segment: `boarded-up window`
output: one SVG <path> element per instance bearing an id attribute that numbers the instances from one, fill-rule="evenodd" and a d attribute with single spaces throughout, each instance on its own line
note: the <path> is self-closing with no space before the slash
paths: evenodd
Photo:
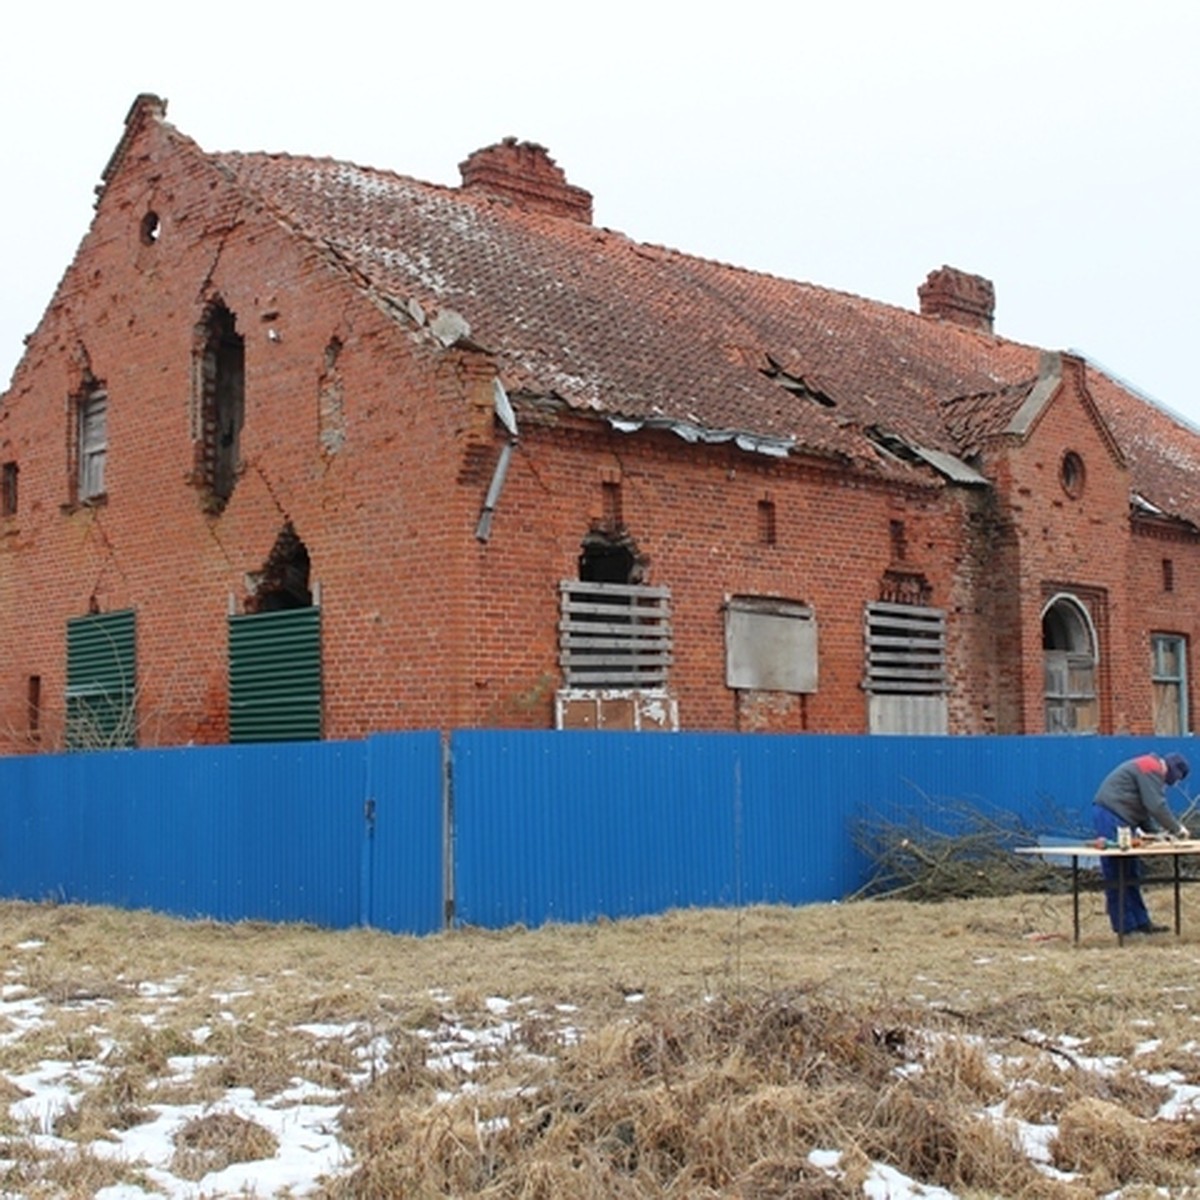
<path id="1" fill-rule="evenodd" d="M 664 587 L 571 580 L 560 582 L 560 663 L 567 688 L 654 688 L 664 686 L 671 659 L 670 591 Z"/>
<path id="2" fill-rule="evenodd" d="M 320 608 L 315 606 L 229 617 L 230 741 L 235 743 L 309 740 L 321 738 L 322 692 L 320 641 Z"/>
<path id="3" fill-rule="evenodd" d="M 935 734 L 948 732 L 946 693 L 948 689 L 945 660 L 945 615 L 943 610 L 924 606 L 877 602 L 866 607 L 866 672 L 864 687 L 868 695 L 868 723 L 872 733 Z"/>
<path id="4" fill-rule="evenodd" d="M 726 683 L 729 688 L 811 694 L 817 690 L 818 667 L 816 622 L 811 608 L 796 602 L 772 598 L 743 596 L 730 598 L 725 608 L 726 658 Z"/>
<path id="5" fill-rule="evenodd" d="M 136 742 L 136 702 L 135 615 L 132 610 L 89 615 L 67 621 L 66 745 L 69 750 L 107 749 L 133 746 Z"/>
<path id="6" fill-rule="evenodd" d="M 1189 720 L 1187 700 L 1186 641 L 1182 636 L 1159 634 L 1151 637 L 1154 733 L 1163 736 L 1178 736 L 1189 732 Z"/>
<path id="7" fill-rule="evenodd" d="M 614 730 L 632 732 L 658 731 L 673 732 L 679 729 L 678 705 L 676 698 L 665 689 L 561 689 L 556 696 L 556 727 L 560 729 L 587 730 Z"/>

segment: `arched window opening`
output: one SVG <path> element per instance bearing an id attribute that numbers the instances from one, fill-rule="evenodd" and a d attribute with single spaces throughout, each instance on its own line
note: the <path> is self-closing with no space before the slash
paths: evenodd
<path id="1" fill-rule="evenodd" d="M 1074 596 L 1058 595 L 1049 603 L 1043 613 L 1042 622 L 1046 731 L 1050 733 L 1079 734 L 1096 732 L 1099 727 L 1099 706 L 1096 694 L 1096 672 L 1097 654 L 1095 633 L 1088 611 Z"/>
<path id="2" fill-rule="evenodd" d="M 246 607 L 249 612 L 270 612 L 309 607 L 313 605 L 313 596 L 310 586 L 310 561 L 307 549 L 289 521 L 281 530 L 257 580 L 253 595 L 248 601 Z"/>

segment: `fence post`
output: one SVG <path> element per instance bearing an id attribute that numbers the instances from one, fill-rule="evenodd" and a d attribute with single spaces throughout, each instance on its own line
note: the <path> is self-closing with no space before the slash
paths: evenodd
<path id="1" fill-rule="evenodd" d="M 442 786 L 442 914 L 443 928 L 448 929 L 453 927 L 455 919 L 455 865 L 454 846 L 455 836 L 454 811 L 452 734 L 443 731 L 441 736 L 442 758 L 441 782 Z"/>

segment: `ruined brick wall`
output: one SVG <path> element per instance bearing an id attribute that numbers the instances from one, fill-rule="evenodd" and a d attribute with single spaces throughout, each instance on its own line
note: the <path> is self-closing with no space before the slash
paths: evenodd
<path id="1" fill-rule="evenodd" d="M 1018 619 L 1008 603 L 1014 592 L 996 584 L 1015 573 L 1011 535 L 1000 515 L 995 492 L 985 487 L 948 489 L 943 499 L 956 513 L 950 528 L 957 530 L 958 542 L 941 548 L 954 565 L 944 603 L 948 613 L 947 670 L 953 686 L 948 698 L 949 725 L 955 731 L 982 734 L 1010 732 L 1020 723 L 1016 714 L 1020 693 L 1019 660 L 1010 653 Z"/>
<path id="2" fill-rule="evenodd" d="M 95 222 L 33 339 L 8 395 L 0 435 L 20 465 L 20 510 L 2 532 L 5 656 L 0 681 L 0 729 L 16 735 L 27 727 L 25 700 L 29 677 L 42 680 L 44 746 L 56 743 L 63 709 L 66 621 L 89 612 L 136 608 L 141 743 L 221 742 L 227 736 L 226 617 L 230 602 L 240 612 L 282 526 L 289 521 L 307 548 L 322 602 L 327 737 L 357 736 L 369 729 L 439 725 L 454 719 L 456 691 L 445 683 L 462 677 L 464 587 L 447 545 L 471 526 L 454 481 L 466 444 L 491 430 L 490 374 L 360 297 L 339 266 L 242 200 L 204 159 L 150 125 L 127 147 L 125 164 L 102 196 Z M 195 347 L 205 307 L 217 299 L 235 315 L 245 354 L 245 418 L 241 436 L 242 470 L 226 507 L 207 510 L 196 483 Z M 70 503 L 70 398 L 86 375 L 103 383 L 109 396 L 106 499 L 95 506 Z M 146 213 L 157 214 L 153 240 L 146 239 Z"/>
<path id="3" fill-rule="evenodd" d="M 947 604 L 963 538 L 957 505 L 946 505 L 940 489 L 871 487 L 831 464 L 780 462 L 726 448 L 690 446 L 670 433 L 622 435 L 594 423 L 584 427 L 526 425 L 494 522 L 491 541 L 477 550 L 477 664 L 471 722 L 544 728 L 552 722 L 554 693 L 561 681 L 557 666 L 558 580 L 577 578 L 580 545 L 591 527 L 604 521 L 613 483 L 618 485 L 623 527 L 647 561 L 646 582 L 671 587 L 674 654 L 669 686 L 678 695 L 681 728 L 702 730 L 865 731 L 864 606 L 880 598 L 881 579 L 895 563 L 891 522 L 904 522 L 908 571 L 926 577 L 934 606 Z M 735 692 L 726 687 L 724 605 L 730 594 L 788 598 L 813 606 L 819 628 L 819 685 L 812 695 Z M 774 504 L 775 544 L 761 541 L 759 501 Z M 972 716 L 963 712 L 961 730 L 977 731 Z"/>
<path id="4" fill-rule="evenodd" d="M 1102 729 L 1149 730 L 1148 635 L 1155 629 L 1197 636 L 1189 600 L 1200 563 L 1196 542 L 1172 542 L 1176 591 L 1164 594 L 1161 538 L 1129 535 L 1128 482 L 1068 365 L 1063 391 L 1026 438 L 989 449 L 996 491 L 883 484 L 816 460 L 776 460 L 726 447 L 691 446 L 667 432 L 620 435 L 603 422 L 521 407 L 521 435 L 486 543 L 473 535 L 505 436 L 493 418 L 494 361 L 477 350 L 444 348 L 426 329 L 363 291 L 319 245 L 304 243 L 246 200 L 191 144 L 151 121 L 132 134 L 101 198 L 96 220 L 31 342 L 0 416 L 2 458 L 20 463 L 20 511 L 0 520 L 0 750 L 26 750 L 28 680 L 41 680 L 44 746 L 55 745 L 63 706 L 66 622 L 91 610 L 136 609 L 142 745 L 221 741 L 228 737 L 226 619 L 254 600 L 254 582 L 285 525 L 304 542 L 321 600 L 326 737 L 354 738 L 375 730 L 470 726 L 551 727 L 558 665 L 558 580 L 577 578 L 581 542 L 591 529 L 617 523 L 645 561 L 646 581 L 671 587 L 675 660 L 669 675 L 684 729 L 864 732 L 864 608 L 892 587 L 917 587 L 947 615 L 953 733 L 1043 731 L 1041 609 L 1054 588 L 1074 588 L 1090 607 L 1101 639 Z M 725 685 L 724 603 L 730 595 L 773 596 L 810 604 L 818 622 L 819 684 L 811 695 L 735 692 Z M 197 329 L 217 301 L 232 313 L 244 342 L 245 404 L 240 473 L 227 504 L 207 504 L 197 477 Z M 109 394 L 105 501 L 92 506 L 71 501 L 71 400 L 88 378 Z M 1075 495 L 1063 487 L 1062 454 L 1077 453 L 1086 473 Z"/>

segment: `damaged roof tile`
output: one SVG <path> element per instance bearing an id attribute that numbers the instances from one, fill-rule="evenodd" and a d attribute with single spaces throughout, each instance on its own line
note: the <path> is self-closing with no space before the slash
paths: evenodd
<path id="1" fill-rule="evenodd" d="M 453 188 L 325 159 L 233 153 L 210 156 L 247 192 L 263 200 L 303 235 L 332 248 L 380 292 L 401 299 L 411 311 L 459 313 L 474 342 L 496 356 L 504 382 L 514 394 L 556 397 L 569 407 L 632 426 L 671 426 L 711 439 L 727 436 L 851 462 L 865 470 L 891 470 L 865 431 L 878 426 L 916 450 L 911 470 L 970 459 L 986 439 L 1007 429 L 1039 378 L 1042 350 L 961 323 L 632 241 L 579 219 L 498 198 L 491 188 Z M 1135 490 L 1173 513 L 1200 518 L 1200 443 L 1195 432 L 1090 365 L 1086 377 L 1098 410 L 1125 452 Z"/>

